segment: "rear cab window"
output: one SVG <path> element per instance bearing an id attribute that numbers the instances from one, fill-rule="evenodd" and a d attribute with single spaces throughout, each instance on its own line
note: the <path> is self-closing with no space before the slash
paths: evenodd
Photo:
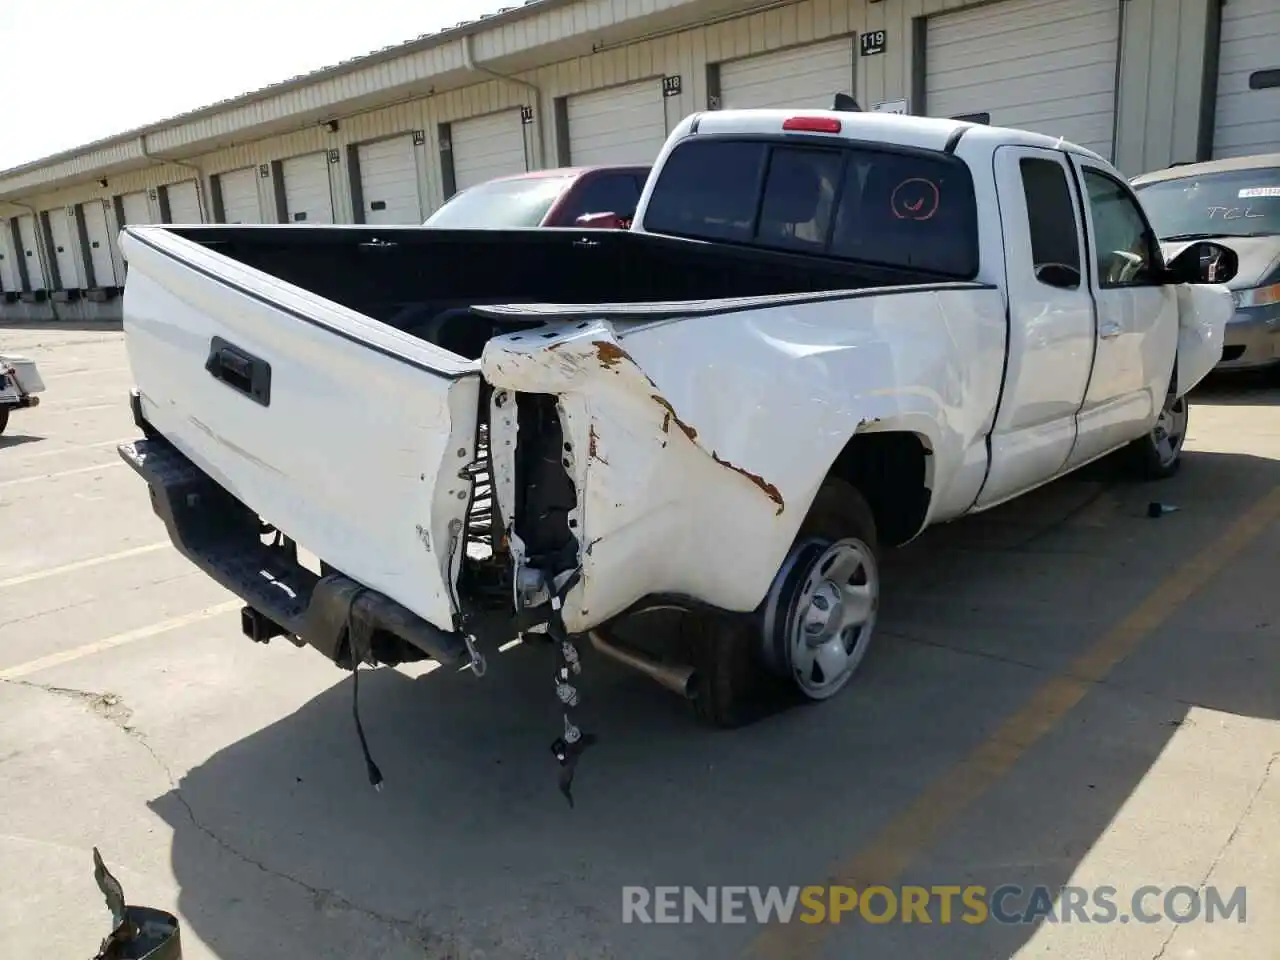
<path id="1" fill-rule="evenodd" d="M 647 232 L 790 252 L 798 252 L 934 273 L 947 278 L 972 279 L 980 268 L 977 217 L 972 179 L 964 161 L 938 153 L 828 141 L 811 143 L 795 139 L 708 136 L 689 139 L 674 149 L 664 163 L 646 209 L 643 225 Z"/>

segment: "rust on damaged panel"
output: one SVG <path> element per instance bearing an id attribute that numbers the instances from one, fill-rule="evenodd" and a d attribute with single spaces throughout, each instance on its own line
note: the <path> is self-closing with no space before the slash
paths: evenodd
<path id="1" fill-rule="evenodd" d="M 664 409 L 665 413 L 662 427 L 663 433 L 668 433 L 673 421 L 691 441 L 696 440 L 698 434 L 695 429 L 682 421 L 669 401 L 659 394 L 653 394 L 652 399 Z"/>
<path id="2" fill-rule="evenodd" d="M 716 452 L 712 451 L 711 456 L 715 462 L 743 476 L 756 486 L 772 501 L 776 504 L 778 508 L 775 515 L 782 515 L 785 506 L 784 500 L 778 488 L 761 477 L 718 456 Z"/>
<path id="3" fill-rule="evenodd" d="M 597 448 L 598 436 L 594 423 L 589 426 L 589 439 L 588 450 L 589 458 L 596 460 L 607 466 L 609 462 L 600 455 Z"/>
<path id="4" fill-rule="evenodd" d="M 616 344 L 608 341 L 593 341 L 599 360 L 605 369 L 612 369 L 624 361 L 635 363 L 627 352 Z"/>
<path id="5" fill-rule="evenodd" d="M 710 454 L 714 462 L 743 476 L 766 495 L 777 507 L 776 515 L 781 515 L 785 508 L 784 499 L 777 487 L 759 476 L 720 457 L 712 450 Z M 643 374 L 650 385 L 657 389 L 653 381 L 624 349 L 611 341 L 592 341 L 601 365 L 606 369 L 615 369 L 624 361 L 628 362 Z M 679 417 L 671 403 L 660 393 L 655 392 L 650 396 L 664 411 L 661 431 L 667 435 L 673 422 L 690 441 L 696 441 L 699 432 Z M 596 459 L 601 459 L 596 452 L 596 435 L 593 425 L 589 435 L 589 455 Z"/>

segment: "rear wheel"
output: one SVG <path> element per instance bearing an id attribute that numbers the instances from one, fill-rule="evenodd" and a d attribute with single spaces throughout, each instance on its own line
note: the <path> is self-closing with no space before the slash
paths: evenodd
<path id="1" fill-rule="evenodd" d="M 871 511 L 861 493 L 844 481 L 831 478 L 821 488 L 767 596 L 759 616 L 745 617 L 711 614 L 687 615 L 685 636 L 700 680 L 694 703 L 699 718 L 715 726 L 732 727 L 749 722 L 788 700 L 822 701 L 831 698 L 847 685 L 859 668 L 871 642 L 879 605 L 880 585 L 876 528 Z"/>
<path id="2" fill-rule="evenodd" d="M 0 407 L 0 434 L 3 434 L 6 428 L 9 419 L 10 411 L 9 407 Z"/>

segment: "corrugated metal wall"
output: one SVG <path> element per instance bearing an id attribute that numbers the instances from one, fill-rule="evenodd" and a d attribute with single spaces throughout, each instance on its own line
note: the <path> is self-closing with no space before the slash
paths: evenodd
<path id="1" fill-rule="evenodd" d="M 439 124 L 527 104 L 535 108 L 531 132 L 548 164 L 554 164 L 556 137 L 552 122 L 554 98 L 646 78 L 681 75 L 682 91 L 667 101 L 668 123 L 707 107 L 707 64 L 873 29 L 886 31 L 885 53 L 856 60 L 856 96 L 864 105 L 911 96 L 920 86 L 912 45 L 914 18 L 974 4 L 961 0 L 808 0 L 690 29 L 675 30 L 526 72 L 520 77 L 541 89 L 538 104 L 528 86 L 497 80 L 340 119 L 336 133 L 313 122 L 296 131 L 194 158 L 208 193 L 210 175 L 321 150 L 338 150 L 339 168 L 333 174 L 335 219 L 352 222 L 346 145 L 421 130 L 419 162 L 424 209 L 432 210 L 443 201 L 438 135 Z M 1206 29 L 1214 0 L 1124 0 L 1126 9 L 1120 68 L 1117 163 L 1127 174 L 1195 157 L 1199 146 Z M 479 60 L 550 41 L 551 18 L 559 17 L 581 29 L 604 29 L 610 4 L 630 4 L 651 14 L 682 5 L 679 0 L 590 0 L 490 32 L 505 39 L 477 42 L 475 53 Z M 39 210 L 156 187 L 191 178 L 187 168 L 161 163 L 148 169 L 109 177 L 106 191 L 93 181 L 74 188 L 23 199 Z M 388 87 L 408 81 L 414 72 L 409 65 L 391 63 L 377 67 Z M 155 136 L 150 145 L 154 153 L 177 136 Z M 230 112 L 256 114 L 262 120 L 263 105 L 249 105 Z M 270 218 L 274 198 L 264 196 L 264 213 Z M 197 121 L 226 126 L 227 117 Z M 314 96 L 301 89 L 290 97 Z M 440 67 L 460 67 L 451 60 Z"/>

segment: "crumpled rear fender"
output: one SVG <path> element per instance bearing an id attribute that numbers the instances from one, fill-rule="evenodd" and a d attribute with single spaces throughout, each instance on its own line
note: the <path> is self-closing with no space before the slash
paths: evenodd
<path id="1" fill-rule="evenodd" d="M 891 339 L 875 324 L 863 324 L 849 304 L 831 306 L 839 323 L 819 326 L 811 314 L 780 307 L 769 317 L 752 311 L 628 325 L 597 319 L 563 322 L 490 340 L 481 358 L 482 375 L 495 389 L 556 396 L 566 446 L 561 455 L 577 491 L 579 510 L 570 520 L 581 545 L 582 578 L 564 599 L 564 625 L 575 633 L 606 621 L 648 594 L 684 594 L 725 610 L 750 611 L 758 605 L 783 560 L 829 467 L 855 433 L 889 429 L 916 432 L 933 454 L 928 463 L 958 464 L 985 428 L 986 404 L 967 393 L 969 371 L 954 370 L 959 353 L 951 337 L 939 335 L 937 301 L 925 293 L 900 295 Z M 520 443 L 509 415 L 494 419 L 490 443 L 495 451 Z M 510 517 L 512 473 L 495 465 L 495 489 L 505 517 Z M 989 364 L 998 375 L 1000 342 L 994 338 Z M 919 297 L 919 324 L 933 335 L 923 336 L 910 309 Z M 893 340 L 899 335 L 914 344 L 908 351 Z M 950 392 L 922 384 L 946 384 Z"/>
<path id="2" fill-rule="evenodd" d="M 1177 392 L 1180 397 L 1195 387 L 1220 361 L 1223 350 L 1225 327 L 1236 309 L 1230 291 L 1225 285 L 1181 284 L 1176 287 L 1179 319 Z"/>

